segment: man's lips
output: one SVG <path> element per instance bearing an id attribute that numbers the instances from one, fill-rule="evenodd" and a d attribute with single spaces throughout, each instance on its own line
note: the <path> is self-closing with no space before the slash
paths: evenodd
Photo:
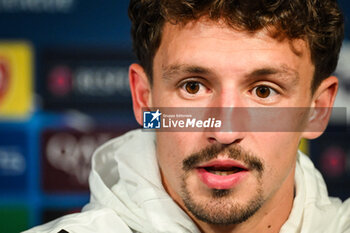
<path id="1" fill-rule="evenodd" d="M 202 164 L 196 168 L 198 176 L 199 176 L 200 180 L 210 188 L 219 189 L 231 189 L 240 182 L 243 177 L 247 174 L 249 170 L 244 166 L 240 163 L 236 161 L 228 159 L 222 160 L 214 160 L 207 163 Z"/>
<path id="2" fill-rule="evenodd" d="M 215 159 L 217 160 L 213 160 L 206 163 L 201 164 L 197 167 L 221 167 L 225 168 L 234 167 L 240 168 L 244 170 L 249 170 L 245 166 L 238 162 L 234 160 L 230 159 Z"/>

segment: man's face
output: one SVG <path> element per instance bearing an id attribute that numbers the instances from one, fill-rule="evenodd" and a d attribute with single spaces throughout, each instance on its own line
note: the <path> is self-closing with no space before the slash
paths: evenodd
<path id="1" fill-rule="evenodd" d="M 314 70 L 307 45 L 303 40 L 290 41 L 286 40 L 279 41 L 270 37 L 265 30 L 252 34 L 237 31 L 223 24 L 201 20 L 184 26 L 166 24 L 163 31 L 161 44 L 154 58 L 153 74 L 153 84 L 151 92 L 151 106 L 156 107 L 294 107 L 311 106 L 311 97 L 310 88 Z M 229 224 L 242 222 L 257 211 L 277 202 L 284 194 L 293 190 L 294 171 L 298 144 L 301 136 L 299 132 L 157 132 L 157 154 L 164 186 L 175 201 L 193 217 L 209 223 L 218 224 Z M 276 122 L 264 122 L 269 125 Z"/>

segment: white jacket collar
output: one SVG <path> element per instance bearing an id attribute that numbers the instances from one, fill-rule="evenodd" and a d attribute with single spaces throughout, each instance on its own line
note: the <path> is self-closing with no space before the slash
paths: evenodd
<path id="1" fill-rule="evenodd" d="M 136 231 L 153 233 L 158 232 L 190 232 L 195 233 L 199 232 L 196 226 L 188 216 L 171 198 L 166 192 L 162 185 L 157 161 L 155 155 L 155 135 L 151 132 L 141 132 L 139 129 L 128 133 L 121 137 L 112 140 L 98 149 L 93 155 L 92 166 L 92 171 L 89 178 L 91 193 L 91 203 L 83 209 L 85 210 L 94 208 L 98 205 L 107 206 L 114 209 L 121 218 L 131 227 Z"/>
<path id="2" fill-rule="evenodd" d="M 131 228 L 137 231 L 153 233 L 158 232 L 187 232 L 198 233 L 199 231 L 196 226 L 184 211 L 171 199 L 162 186 L 155 150 L 155 133 L 136 130 L 128 133 L 121 137 L 112 140 L 101 147 L 93 154 L 92 169 L 89 180 L 91 192 L 91 203 L 86 206 L 84 210 L 106 206 L 113 209 Z M 315 213 L 324 213 L 318 209 L 328 208 L 326 213 L 330 216 L 335 213 L 337 207 L 342 202 L 329 199 L 325 183 L 309 158 L 298 151 L 295 179 L 296 193 L 291 213 L 288 219 L 279 232 L 302 232 L 301 229 L 313 229 L 316 220 L 322 225 L 322 218 L 314 218 Z"/>

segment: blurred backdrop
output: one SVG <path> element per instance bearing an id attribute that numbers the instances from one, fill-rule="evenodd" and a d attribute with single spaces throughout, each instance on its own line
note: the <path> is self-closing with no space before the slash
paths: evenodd
<path id="1" fill-rule="evenodd" d="M 79 211 L 84 204 L 89 201 L 88 177 L 92 152 L 102 143 L 131 129 L 138 127 L 133 117 L 128 82 L 128 65 L 135 60 L 131 47 L 130 32 L 130 23 L 127 16 L 128 0 L 0 0 L 0 233 L 17 232 L 51 220 L 65 214 Z M 350 131 L 346 124 L 335 120 L 330 125 L 326 133 L 317 140 L 303 143 L 303 150 L 307 151 L 325 178 L 331 195 L 344 199 L 350 196 Z M 341 80 L 340 92 L 336 102 L 337 106 L 350 108 L 350 45 L 344 44 L 337 73 Z M 350 15 L 350 2 L 341 0 L 340 4 L 346 15 Z M 346 38 L 349 38 L 349 19 L 347 18 Z"/>

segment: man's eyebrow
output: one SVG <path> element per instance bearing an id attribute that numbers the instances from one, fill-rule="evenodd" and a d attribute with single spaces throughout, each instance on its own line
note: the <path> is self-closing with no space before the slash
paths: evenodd
<path id="1" fill-rule="evenodd" d="M 162 78 L 166 80 L 169 79 L 170 79 L 174 76 L 181 74 L 184 75 L 188 74 L 205 75 L 209 75 L 215 73 L 208 68 L 203 67 L 195 65 L 186 65 L 180 64 L 182 65 L 173 65 L 164 67 L 163 70 Z"/>
<path id="2" fill-rule="evenodd" d="M 267 66 L 255 69 L 244 76 L 248 79 L 255 79 L 267 76 L 278 75 L 280 79 L 287 81 L 292 81 L 291 85 L 298 83 L 299 79 L 299 73 L 295 70 L 291 68 L 286 65 L 279 66 Z M 187 75 L 191 74 L 198 75 L 213 75 L 216 73 L 209 68 L 196 65 L 178 64 L 163 67 L 163 71 L 162 78 L 169 81 L 173 77 L 179 75 Z"/>
<path id="3" fill-rule="evenodd" d="M 294 82 L 291 84 L 295 84 L 298 83 L 299 79 L 299 73 L 295 70 L 285 65 L 283 65 L 279 67 L 265 67 L 253 70 L 253 71 L 246 75 L 244 75 L 248 78 L 257 78 L 266 76 L 277 75 L 283 80 L 291 80 Z"/>

